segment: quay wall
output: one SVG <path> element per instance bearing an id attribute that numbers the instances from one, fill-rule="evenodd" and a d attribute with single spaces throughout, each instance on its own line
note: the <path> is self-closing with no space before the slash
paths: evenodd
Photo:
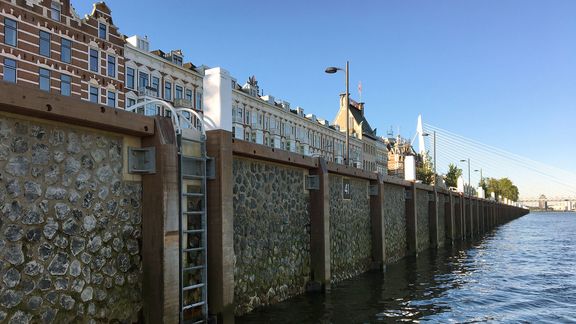
<path id="1" fill-rule="evenodd" d="M 180 202 L 178 145 L 171 119 L 159 117 L 151 118 L 116 109 L 0 82 L 0 322 L 13 323 L 110 322 L 177 323 L 180 311 L 180 243 L 179 222 Z M 327 291 L 345 279 L 371 269 L 382 270 L 388 264 L 423 250 L 478 236 L 499 225 L 526 214 L 527 210 L 486 200 L 471 198 L 443 190 L 365 171 L 298 154 L 234 139 L 227 129 L 216 129 L 206 132 L 207 148 L 213 173 L 207 184 L 207 235 L 202 243 L 207 245 L 207 296 L 210 316 L 223 323 L 232 323 L 235 316 L 310 291 Z M 129 148 L 147 150 L 146 162 L 155 162 L 150 172 L 130 172 L 129 157 L 136 155 Z"/>

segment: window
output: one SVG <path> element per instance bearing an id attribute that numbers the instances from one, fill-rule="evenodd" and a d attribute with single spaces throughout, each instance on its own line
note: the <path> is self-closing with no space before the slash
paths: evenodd
<path id="1" fill-rule="evenodd" d="M 40 89 L 46 91 L 50 91 L 50 71 L 46 69 L 40 68 L 39 73 L 39 85 Z"/>
<path id="2" fill-rule="evenodd" d="M 60 21 L 61 19 L 61 7 L 60 3 L 56 1 L 52 1 L 51 6 L 51 18 L 56 21 Z"/>
<path id="3" fill-rule="evenodd" d="M 16 83 L 17 73 L 16 74 L 17 68 L 16 61 L 11 59 L 5 58 L 4 61 L 4 72 L 3 80 L 9 82 Z"/>
<path id="4" fill-rule="evenodd" d="M 108 72 L 108 76 L 112 77 L 116 77 L 116 57 L 112 55 L 108 55 L 108 61 L 107 59 L 108 64 L 107 66 Z"/>
<path id="5" fill-rule="evenodd" d="M 138 85 L 139 89 L 144 90 L 148 85 L 148 74 L 143 72 L 139 72 L 139 83 Z"/>
<path id="6" fill-rule="evenodd" d="M 183 88 L 180 86 L 176 85 L 175 90 L 175 99 L 182 99 L 183 95 Z"/>
<path id="7" fill-rule="evenodd" d="M 172 58 L 173 63 L 179 66 L 182 66 L 183 65 L 183 61 L 182 57 L 181 57 L 177 55 L 173 55 Z"/>
<path id="8" fill-rule="evenodd" d="M 99 101 L 99 90 L 98 88 L 94 86 L 90 86 L 90 101 L 94 103 L 98 103 Z"/>
<path id="9" fill-rule="evenodd" d="M 70 96 L 71 94 L 71 77 L 68 75 L 61 74 L 61 94 L 66 96 Z"/>
<path id="10" fill-rule="evenodd" d="M 165 81 L 164 98 L 166 100 L 171 100 L 172 96 L 171 91 L 172 93 L 172 85 L 170 81 Z"/>
<path id="11" fill-rule="evenodd" d="M 17 46 L 17 22 L 13 20 L 8 18 L 4 18 L 4 40 L 5 44 L 13 46 Z"/>
<path id="12" fill-rule="evenodd" d="M 40 31 L 39 50 L 39 54 L 48 57 L 50 57 L 50 35 L 49 33 L 44 31 Z"/>
<path id="13" fill-rule="evenodd" d="M 70 40 L 63 38 L 62 37 L 61 44 L 61 61 L 66 63 L 70 63 L 71 61 L 71 45 L 72 45 Z"/>
<path id="14" fill-rule="evenodd" d="M 154 77 L 153 75 L 152 80 L 152 88 L 153 88 L 155 92 L 157 97 L 159 97 L 159 87 L 160 79 L 158 77 Z"/>
<path id="15" fill-rule="evenodd" d="M 99 71 L 99 55 L 98 50 L 94 49 L 90 49 L 90 71 L 98 73 Z"/>
<path id="16" fill-rule="evenodd" d="M 108 91 L 108 96 L 107 94 L 108 103 L 107 101 L 108 106 L 115 107 L 116 107 L 116 93 L 112 91 Z"/>
<path id="17" fill-rule="evenodd" d="M 133 68 L 127 67 L 126 70 L 126 87 L 130 89 L 134 89 L 135 83 L 135 71 Z"/>
<path id="18" fill-rule="evenodd" d="M 132 106 L 135 105 L 136 101 L 135 99 L 131 98 L 127 98 L 126 106 L 127 108 Z"/>
<path id="19" fill-rule="evenodd" d="M 98 33 L 99 37 L 99 38 L 103 39 L 107 39 L 107 28 L 106 24 L 102 23 L 99 23 Z"/>
<path id="20" fill-rule="evenodd" d="M 196 94 L 196 104 L 195 106 L 197 110 L 202 110 L 202 93 L 198 92 Z"/>
<path id="21" fill-rule="evenodd" d="M 188 89 L 186 89 L 185 95 L 185 99 L 191 102 L 192 102 L 193 93 L 192 90 Z"/>

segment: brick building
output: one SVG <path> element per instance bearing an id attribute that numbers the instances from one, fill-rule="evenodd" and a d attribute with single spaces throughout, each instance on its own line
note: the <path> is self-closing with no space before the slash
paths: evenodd
<path id="1" fill-rule="evenodd" d="M 124 38 L 113 23 L 110 10 L 104 2 L 94 4 L 92 12 L 84 18 L 80 18 L 68 0 L 55 1 L 45 0 L 0 0 L 0 79 L 9 82 L 28 87 L 40 88 L 45 91 L 79 98 L 115 107 L 124 107 Z"/>

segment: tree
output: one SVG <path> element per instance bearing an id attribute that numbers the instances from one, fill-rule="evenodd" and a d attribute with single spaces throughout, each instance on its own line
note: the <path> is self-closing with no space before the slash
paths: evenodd
<path id="1" fill-rule="evenodd" d="M 458 178 L 462 175 L 462 169 L 459 168 L 455 165 L 451 163 L 449 165 L 449 169 L 445 177 L 446 185 L 446 186 L 451 187 L 457 187 L 457 182 Z"/>
<path id="2" fill-rule="evenodd" d="M 497 200 L 500 195 L 504 198 L 507 198 L 513 201 L 517 201 L 519 196 L 519 191 L 517 187 L 513 183 L 510 179 L 506 178 L 497 179 L 493 178 L 489 178 L 485 180 L 486 182 L 486 191 L 487 193 L 491 192 L 495 193 Z"/>
<path id="3" fill-rule="evenodd" d="M 420 157 L 422 161 L 423 162 L 419 163 L 416 169 L 416 179 L 422 181 L 422 183 L 427 184 L 429 185 L 433 183 L 434 179 L 434 177 L 433 164 L 429 155 L 428 154 L 424 154 L 424 155 Z"/>

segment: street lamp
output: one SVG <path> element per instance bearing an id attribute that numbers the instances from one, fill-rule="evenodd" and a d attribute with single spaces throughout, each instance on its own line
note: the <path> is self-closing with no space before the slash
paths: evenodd
<path id="1" fill-rule="evenodd" d="M 483 177 L 483 171 L 481 167 L 478 171 L 478 169 L 474 170 L 474 172 L 480 172 L 480 184 L 482 183 Z"/>
<path id="2" fill-rule="evenodd" d="M 350 165 L 349 160 L 349 149 L 350 151 L 349 142 L 349 61 L 346 61 L 345 75 L 346 81 L 345 79 L 346 85 L 345 101 L 346 109 L 346 133 L 345 142 L 346 150 L 345 161 L 345 165 Z M 338 71 L 342 71 L 342 68 L 334 67 L 328 67 L 325 71 L 326 73 L 333 74 Z"/>
<path id="3" fill-rule="evenodd" d="M 437 179 L 436 166 L 437 162 L 436 157 L 436 131 L 433 131 L 433 155 L 434 173 L 434 187 L 436 187 Z M 431 134 L 427 133 L 423 133 L 422 136 L 428 136 Z"/>
<path id="4" fill-rule="evenodd" d="M 470 179 L 471 179 L 470 172 L 471 171 L 470 168 L 470 158 L 466 159 L 463 159 L 459 161 L 462 162 L 467 162 L 468 164 L 468 182 L 469 186 L 471 186 Z M 469 195 L 471 195 L 470 192 Z"/>

